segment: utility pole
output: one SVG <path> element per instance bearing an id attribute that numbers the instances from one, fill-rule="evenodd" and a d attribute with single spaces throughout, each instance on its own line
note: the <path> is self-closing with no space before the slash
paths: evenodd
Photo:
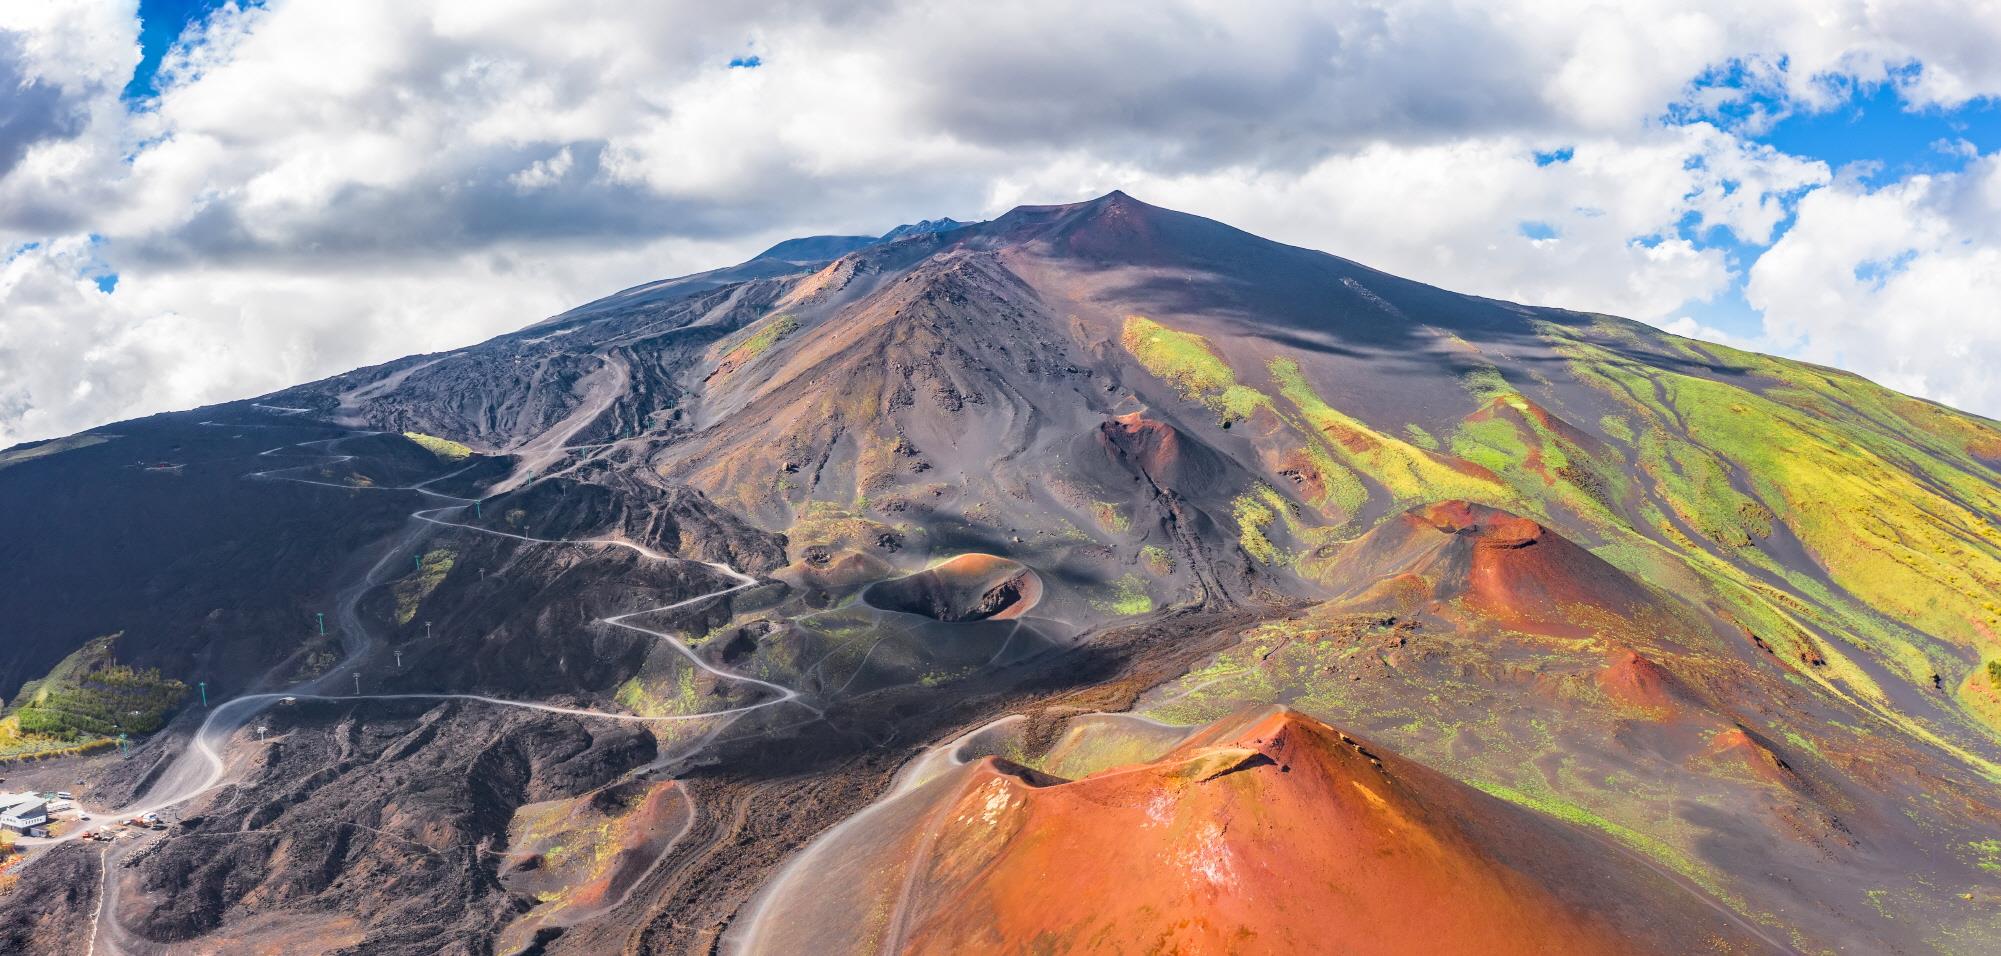
<path id="1" fill-rule="evenodd" d="M 206 682 L 198 682 L 203 707 L 206 708 L 208 704 L 206 696 Z"/>
<path id="2" fill-rule="evenodd" d="M 353 673 L 353 677 L 355 685 L 355 694 L 358 698 L 361 694 L 361 676 L 358 671 Z"/>
<path id="3" fill-rule="evenodd" d="M 413 562 L 414 568 L 417 572 L 421 572 L 423 563 L 421 553 L 413 553 Z"/>
<path id="4" fill-rule="evenodd" d="M 476 518 L 483 517 L 483 512 L 481 507 L 482 501 L 477 499 L 474 501 L 475 507 Z"/>
<path id="5" fill-rule="evenodd" d="M 428 620 L 424 622 L 425 632 L 425 640 L 429 640 L 431 636 L 431 621 Z"/>
<path id="6" fill-rule="evenodd" d="M 402 660 L 402 649 L 399 647 L 394 650 L 396 662 L 396 666 L 399 671 L 403 668 Z"/>
<path id="7" fill-rule="evenodd" d="M 254 729 L 257 734 L 260 742 L 264 739 L 269 727 L 261 724 Z"/>
<path id="8" fill-rule="evenodd" d="M 119 751 L 121 755 L 127 753 L 128 747 L 128 737 L 126 733 L 121 731 L 118 735 L 117 740 Z"/>
<path id="9" fill-rule="evenodd" d="M 316 612 L 316 617 L 318 625 L 318 632 L 320 636 L 325 636 L 324 617 L 323 612 Z"/>

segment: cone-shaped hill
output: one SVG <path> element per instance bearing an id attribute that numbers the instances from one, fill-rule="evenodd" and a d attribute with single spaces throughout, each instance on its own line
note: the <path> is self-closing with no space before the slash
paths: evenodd
<path id="1" fill-rule="evenodd" d="M 1190 734 L 1157 758 L 1063 781 L 992 756 L 975 759 L 909 792 L 802 857 L 803 863 L 840 857 L 842 870 L 868 875 L 855 883 L 794 874 L 760 905 L 748 952 L 795 952 L 811 938 L 817 951 L 935 953 L 1048 951 L 1423 954 L 1781 952 L 1723 909 L 1637 860 L 1608 838 L 1570 828 L 1471 789 L 1289 709 L 1239 713 Z M 849 925 L 850 913 L 882 914 L 864 925 Z"/>

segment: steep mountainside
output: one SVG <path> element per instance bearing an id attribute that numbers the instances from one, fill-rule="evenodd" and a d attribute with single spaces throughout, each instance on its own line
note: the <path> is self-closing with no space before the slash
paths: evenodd
<path id="1" fill-rule="evenodd" d="M 179 828 L 95 855 L 74 840 L 32 848 L 0 921 L 0 941 L 54 952 L 71 945 L 64 920 L 97 917 L 107 944 L 135 952 L 171 942 L 362 952 L 650 952 L 945 951 L 1988 952 L 2001 931 L 2001 426 L 1839 372 L 1680 338 L 1624 319 L 1461 296 L 1115 194 L 1084 203 L 784 243 L 743 265 L 630 289 L 480 345 L 371 367 L 243 403 L 119 424 L 0 457 L 0 570 L 33 586 L 0 594 L 2 696 L 92 639 L 121 631 L 119 658 L 212 695 L 136 749 L 76 765 L 93 806 L 165 808 Z"/>

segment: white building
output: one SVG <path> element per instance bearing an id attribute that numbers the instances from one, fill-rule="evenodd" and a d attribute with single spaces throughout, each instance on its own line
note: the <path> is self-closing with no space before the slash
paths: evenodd
<path id="1" fill-rule="evenodd" d="M 39 796 L 28 794 L 0 795 L 0 827 L 22 834 L 30 834 L 45 827 L 49 819 L 47 802 Z"/>

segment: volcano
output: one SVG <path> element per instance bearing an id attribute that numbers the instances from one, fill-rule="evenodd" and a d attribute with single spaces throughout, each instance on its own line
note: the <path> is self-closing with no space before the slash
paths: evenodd
<path id="1" fill-rule="evenodd" d="M 737 265 L 634 287 L 461 350 L 411 356 L 245 401 L 139 419 L 0 453 L 0 750 L 9 789 L 70 793 L 92 817 L 19 839 L 0 886 L 0 950 L 428 953 L 1128 951 L 1399 952 L 1987 952 L 1996 938 L 2001 700 L 2001 426 L 1840 372 L 1683 338 L 1626 319 L 1456 294 L 1112 192 L 1084 203 L 1019 207 L 984 223 L 933 219 L 874 236 L 804 236 Z"/>

